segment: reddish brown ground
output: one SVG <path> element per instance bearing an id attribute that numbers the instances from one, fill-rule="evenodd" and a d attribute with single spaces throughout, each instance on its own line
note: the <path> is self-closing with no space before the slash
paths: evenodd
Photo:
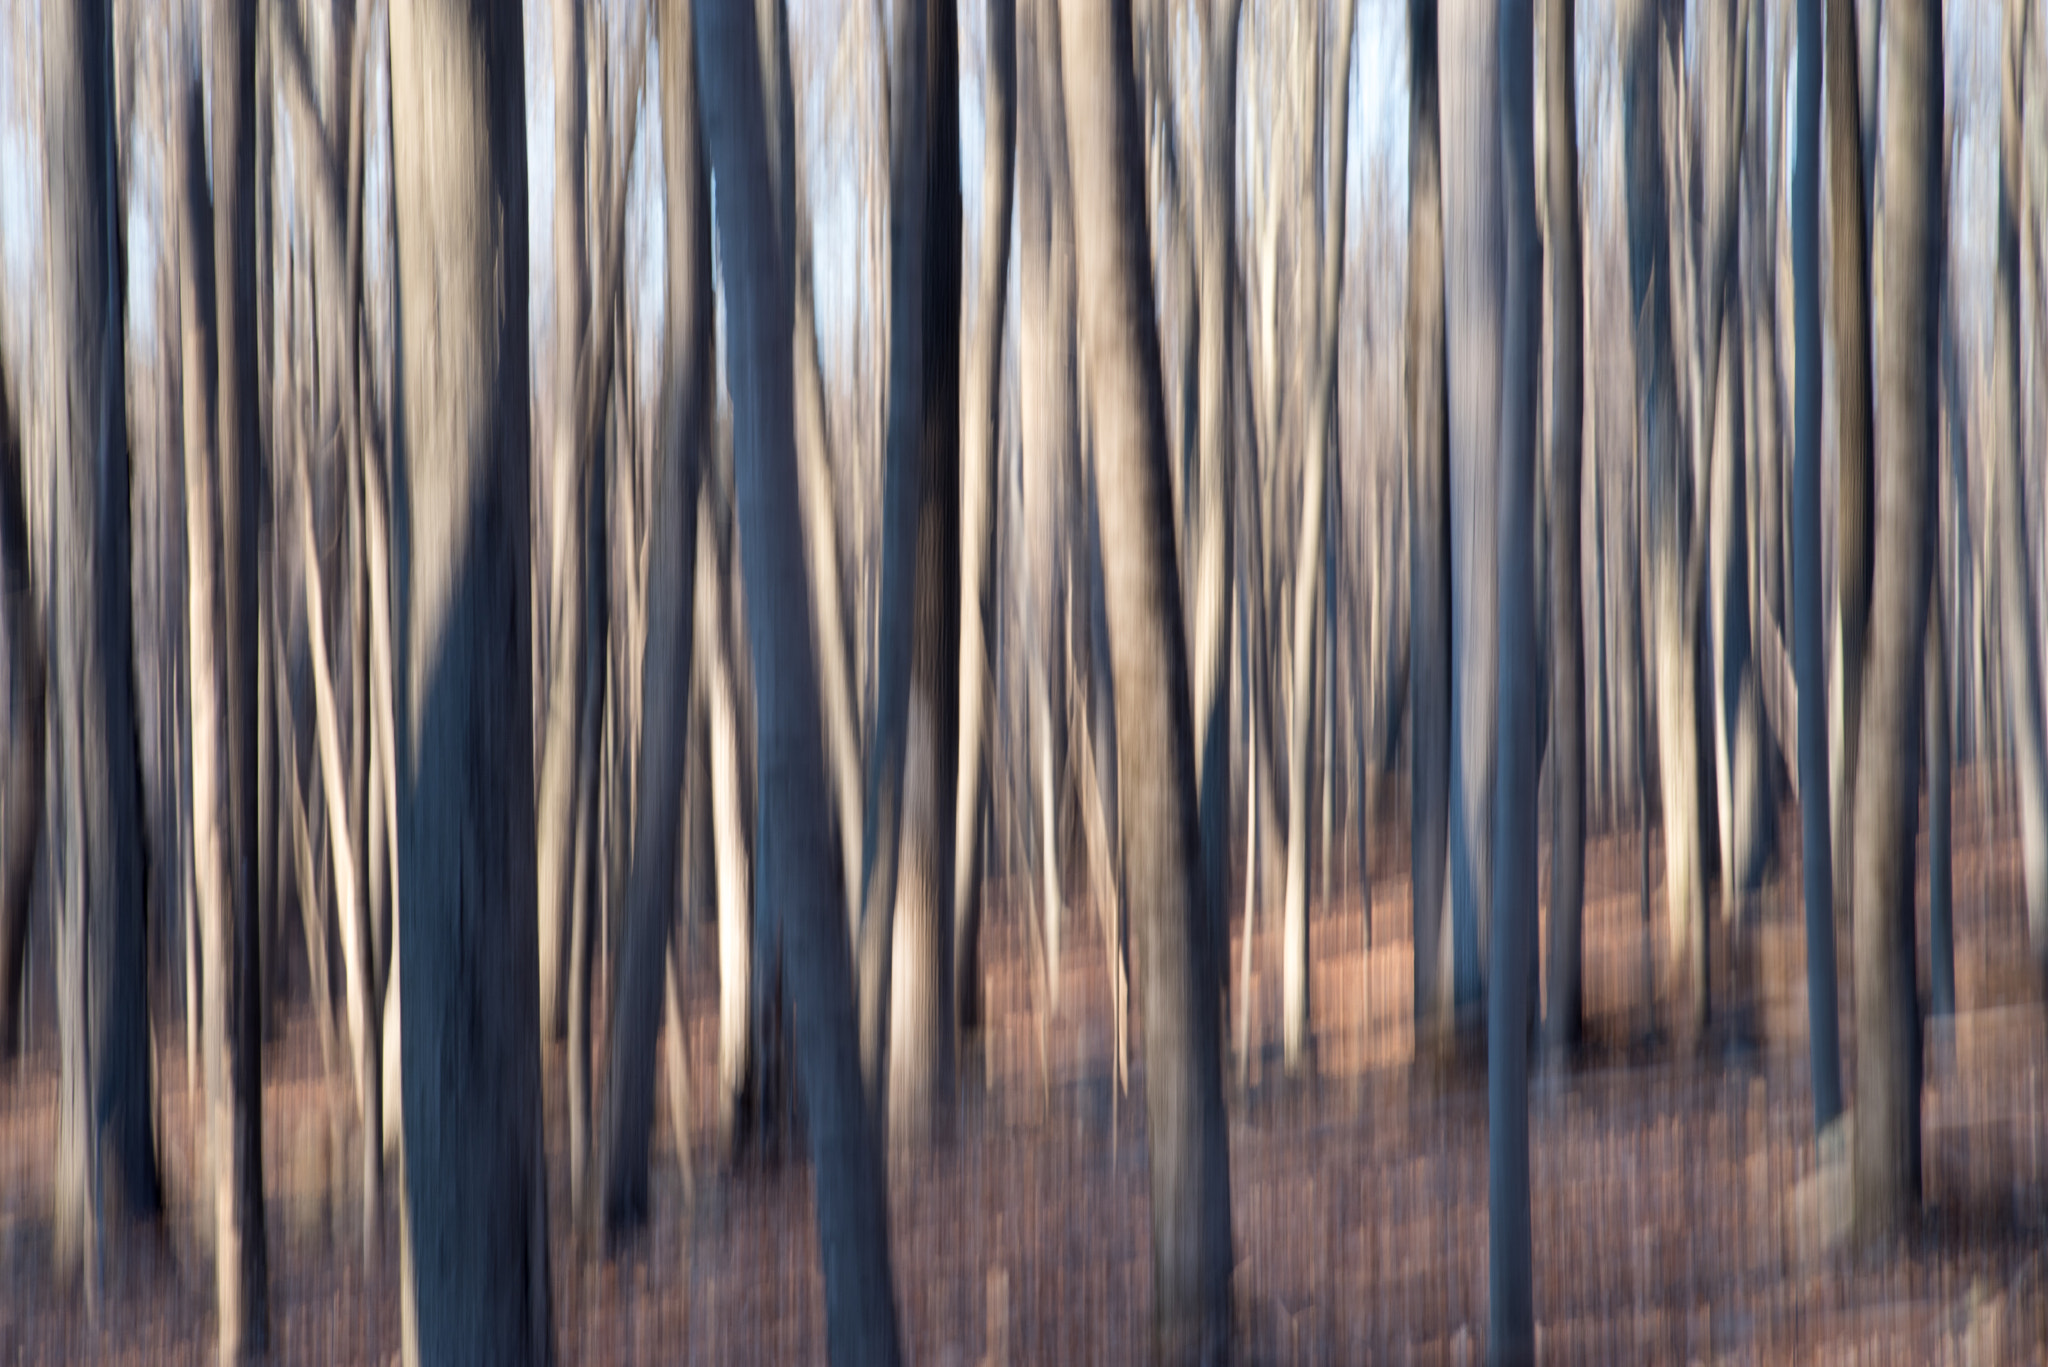
<path id="1" fill-rule="evenodd" d="M 1586 964 L 1593 1040 L 1583 1067 L 1539 1078 L 1531 1098 L 1539 1336 L 1546 1359 L 1601 1361 L 2041 1361 L 2048 1352 L 2048 1135 L 2042 1016 L 2030 986 L 2013 825 L 1965 781 L 1957 785 L 1958 989 L 1966 1014 L 1931 1037 L 1925 1118 L 1927 1219 L 1909 1239 L 1873 1254 L 1817 1250 L 1796 850 L 1772 873 L 1739 981 L 1717 980 L 1725 1023 L 1704 1051 L 1676 1051 L 1650 1033 L 1635 834 L 1625 831 L 1594 846 Z M 1484 1076 L 1412 1068 L 1405 833 L 1389 829 L 1373 852 L 1373 943 L 1363 995 L 1358 890 L 1314 920 L 1320 1085 L 1305 1095 L 1275 1081 L 1277 948 L 1261 920 L 1253 997 L 1257 1055 L 1244 1087 L 1229 1068 L 1238 1326 L 1251 1361 L 1480 1361 L 1485 1295 Z M 1129 1362 L 1141 1357 L 1149 1295 L 1141 1069 L 1118 1095 L 1101 942 L 1091 924 L 1069 922 L 1060 1014 L 1042 1040 L 1024 937 L 1002 900 L 989 941 L 993 1030 L 951 1144 L 897 1173 L 892 1208 L 898 1298 L 913 1362 Z M 805 1168 L 757 1163 L 722 1179 L 705 1174 L 698 1114 L 699 1198 L 687 1206 L 665 1122 L 658 1122 L 654 1223 L 632 1252 L 609 1263 L 569 1244 L 562 1210 L 566 1141 L 558 1083 L 550 1079 L 549 1143 L 557 1193 L 554 1286 L 560 1356 L 567 1362 L 808 1362 L 822 1359 L 822 1296 Z M 0 1363 L 211 1361 L 211 1282 L 194 1196 L 196 1150 L 179 1024 L 159 1019 L 163 1156 L 171 1207 L 160 1231 L 115 1230 L 99 1324 L 48 1273 L 56 1053 L 46 1025 L 20 1069 L 0 1080 Z M 397 1353 L 396 1218 L 366 1279 L 355 1222 L 354 1160 L 330 1138 L 331 1107 L 348 1101 L 323 1083 L 309 1016 L 301 1003 L 270 1053 L 265 1105 L 274 1330 L 278 1361 L 385 1363 Z M 692 992 L 692 1076 L 709 1077 L 713 1027 L 709 945 L 700 936 Z M 1843 934 L 1845 1048 L 1851 1018 Z"/>

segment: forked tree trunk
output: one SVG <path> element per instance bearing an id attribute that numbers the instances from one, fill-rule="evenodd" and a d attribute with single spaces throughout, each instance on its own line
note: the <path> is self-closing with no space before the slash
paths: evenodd
<path id="1" fill-rule="evenodd" d="M 406 1225 L 403 1318 L 407 1361 L 547 1362 L 553 1357 L 540 1081 L 530 646 L 530 505 L 524 60 L 520 12 L 438 0 L 400 0 L 390 16 L 393 126 L 417 133 L 395 140 L 392 184 L 398 227 L 400 471 L 394 513 L 403 722 L 400 848 Z"/>
<path id="2" fill-rule="evenodd" d="M 1885 552 L 1874 568 L 1871 641 L 1855 802 L 1854 960 L 1857 1057 L 1852 1176 L 1855 1224 L 1865 1237 L 1889 1235 L 1917 1213 L 1920 1194 L 1921 1039 L 1915 968 L 1914 879 L 1920 749 L 1924 723 L 1925 636 L 1935 527 L 1932 513 L 1937 438 L 1938 286 L 1945 251 L 1941 186 L 1943 57 L 1942 21 L 1937 0 L 1891 0 L 1886 17 L 1884 123 L 1883 343 L 1880 392 L 1886 447 L 1876 500 Z"/>
<path id="3" fill-rule="evenodd" d="M 834 868 L 807 577 L 804 572 L 792 414 L 790 224 L 778 214 L 762 58 L 754 7 L 732 3 L 697 11 L 698 71 L 707 109 L 707 139 L 718 184 L 718 237 L 730 294 L 728 387 L 733 398 L 738 498 L 751 650 L 759 708 L 759 898 L 777 919 L 788 972 L 815 1185 L 829 1355 L 834 1363 L 894 1363 L 900 1354 L 889 1252 L 883 1166 L 875 1128 L 866 1114 L 857 1044 L 858 1014 Z M 786 82 L 787 53 L 779 37 L 770 55 L 780 87 Z"/>
<path id="4" fill-rule="evenodd" d="M 1097 486 L 1105 547 L 1115 559 L 1106 580 L 1117 715 L 1124 858 L 1143 989 L 1151 1198 L 1154 1347 L 1164 1361 L 1195 1361 L 1223 1352 L 1229 1341 L 1230 1201 L 1220 1055 L 1219 970 L 1204 906 L 1186 639 L 1173 543 L 1164 398 L 1147 253 L 1140 134 L 1128 3 L 1070 0 L 1059 15 L 1068 124 L 1092 132 L 1072 144 L 1081 326 L 1090 358 L 1095 417 Z"/>
<path id="5" fill-rule="evenodd" d="M 1445 331 L 1440 149 L 1437 108 L 1437 0 L 1408 0 L 1410 114 L 1408 257 L 1404 392 L 1410 487 L 1409 578 L 1411 599 L 1409 693 L 1414 1012 L 1418 1043 L 1448 1039 L 1453 1004 L 1452 951 L 1446 915 L 1451 726 L 1451 514 L 1448 472 L 1448 361 Z"/>
<path id="6" fill-rule="evenodd" d="M 1541 668 L 1536 646 L 1535 566 L 1536 434 L 1540 418 L 1539 355 L 1542 321 L 1543 250 L 1538 227 L 1533 138 L 1533 65 L 1535 58 L 1531 0 L 1501 0 L 1498 37 L 1499 106 L 1506 261 L 1498 465 L 1499 493 L 1495 559 L 1502 632 L 1497 734 L 1501 748 L 1493 833 L 1495 861 L 1487 1011 L 1489 1355 L 1494 1364 L 1532 1363 L 1535 1357 L 1527 1068 L 1529 960 L 1535 949 Z"/>

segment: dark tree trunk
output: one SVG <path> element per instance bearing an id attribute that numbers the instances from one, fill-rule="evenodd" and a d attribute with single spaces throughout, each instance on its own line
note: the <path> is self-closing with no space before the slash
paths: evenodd
<path id="1" fill-rule="evenodd" d="M 9 378 L 0 373 L 0 572 L 7 601 L 4 607 L 7 753 L 0 776 L 0 911 L 0 1061 L 11 1059 L 20 1045 L 21 1005 L 32 882 L 43 823 L 45 720 L 45 661 L 26 520 L 24 452 L 12 408 Z"/>
<path id="2" fill-rule="evenodd" d="M 1155 1351 L 1170 1362 L 1221 1354 L 1229 1342 L 1230 1192 L 1220 1061 L 1219 969 L 1204 907 L 1191 702 L 1167 469 L 1167 428 L 1148 264 L 1139 121 L 1128 3 L 1070 0 L 1060 15 L 1068 124 L 1092 133 L 1072 142 L 1081 327 L 1092 362 L 1098 494 L 1105 546 L 1115 559 L 1106 580 L 1117 711 L 1124 857 L 1143 988 L 1151 1200 Z"/>
<path id="3" fill-rule="evenodd" d="M 1889 1235 L 1917 1212 L 1921 1181 L 1920 1144 L 1921 1036 L 1916 984 L 1913 897 L 1929 584 L 1927 557 L 1934 553 L 1933 482 L 1937 438 L 1938 285 L 1945 252 L 1941 193 L 1943 42 L 1938 0 L 1891 0 L 1885 40 L 1883 310 L 1885 325 L 1880 392 L 1886 447 L 1876 501 L 1885 554 L 1874 568 L 1870 645 L 1855 803 L 1854 963 L 1858 1069 L 1854 1117 L 1853 1190 L 1856 1225 L 1865 1236 Z"/>
<path id="4" fill-rule="evenodd" d="M 1552 666 L 1550 745 L 1553 815 L 1550 895 L 1549 1006 L 1544 1032 L 1552 1049 L 1567 1053 L 1576 1047 L 1582 1028 L 1581 924 L 1584 890 L 1585 816 L 1585 679 L 1580 568 L 1583 342 L 1576 106 L 1575 0 L 1550 0 L 1544 38 L 1547 238 L 1551 314 L 1550 547 L 1549 605 Z"/>
<path id="5" fill-rule="evenodd" d="M 408 1361 L 546 1362 L 553 1358 L 539 1054 L 530 640 L 530 525 L 524 60 L 520 11 L 458 0 L 396 3 L 390 23 L 393 126 L 418 133 L 394 142 L 393 190 L 398 227 L 400 478 L 395 481 L 394 551 L 401 686 L 402 1080 L 406 1199 L 405 1343 Z"/>
<path id="6" fill-rule="evenodd" d="M 788 195 L 778 196 L 768 129 L 770 118 L 755 11 L 743 3 L 697 12 L 698 72 L 705 94 L 707 139 L 718 184 L 718 235 L 730 296 L 729 389 L 733 397 L 738 499 L 751 651 L 759 710 L 759 901 L 776 917 L 787 968 L 815 1184 L 829 1351 L 834 1363 L 892 1363 L 900 1356 L 889 1251 L 883 1165 L 876 1132 L 866 1113 L 857 1043 L 858 1019 L 831 833 L 807 577 L 804 570 L 793 428 L 791 257 Z M 787 53 L 778 26 L 772 61 L 777 94 L 774 112 L 788 144 Z"/>

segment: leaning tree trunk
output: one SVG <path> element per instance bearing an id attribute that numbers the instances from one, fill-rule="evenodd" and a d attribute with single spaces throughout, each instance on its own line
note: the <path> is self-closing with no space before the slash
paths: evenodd
<path id="1" fill-rule="evenodd" d="M 1138 106 L 1127 1 L 1069 0 L 1060 16 L 1068 124 L 1092 132 L 1071 142 L 1081 326 L 1092 365 L 1098 497 L 1106 550 L 1114 558 L 1106 578 L 1117 716 L 1124 861 L 1143 986 L 1151 1197 L 1154 1347 L 1165 1361 L 1206 1359 L 1225 1350 L 1229 1340 L 1230 1191 L 1221 1077 L 1218 972 L 1203 893 L 1186 641 L 1175 554 L 1160 355 L 1149 277 Z"/>
<path id="2" fill-rule="evenodd" d="M 597 1169 L 605 1236 L 613 1242 L 645 1221 L 657 1043 L 672 921 L 689 718 L 687 681 L 692 677 L 692 580 L 696 566 L 697 498 L 712 376 L 710 203 L 697 96 L 691 0 L 661 0 L 658 22 L 668 290 L 661 418 L 661 454 L 650 534 L 647 639 L 642 663 L 643 715 L 632 863 L 626 887 L 597 1138 Z"/>
<path id="3" fill-rule="evenodd" d="M 755 10 L 743 3 L 697 11 L 698 75 L 706 94 L 708 139 L 717 180 L 719 240 L 730 294 L 728 387 L 733 399 L 739 515 L 758 716 L 759 898 L 778 920 L 786 960 L 815 1185 L 829 1355 L 835 1363 L 891 1363 L 900 1355 L 888 1242 L 884 1171 L 876 1130 L 866 1114 L 857 1041 L 858 1019 L 830 823 L 808 585 L 803 554 L 792 414 L 790 224 L 778 211 Z M 779 36 L 769 60 L 786 90 L 787 53 Z"/>
<path id="4" fill-rule="evenodd" d="M 1855 1223 L 1864 1236 L 1889 1235 L 1917 1211 L 1920 1192 L 1921 1037 L 1916 983 L 1913 896 L 1929 586 L 1926 558 L 1935 552 L 1933 502 L 1937 438 L 1938 285 L 1944 253 L 1941 191 L 1943 44 L 1938 0 L 1892 0 L 1886 18 L 1883 151 L 1884 161 L 1882 428 L 1887 437 L 1876 506 L 1885 553 L 1874 568 L 1871 635 L 1855 813 L 1854 957 L 1857 1057 L 1852 1176 Z"/>
<path id="5" fill-rule="evenodd" d="M 1312 385 L 1302 458 L 1304 477 L 1292 610 L 1293 699 L 1289 719 L 1289 778 L 1287 873 L 1283 911 L 1282 982 L 1284 1067 L 1293 1075 L 1311 1062 L 1308 875 L 1310 747 L 1313 721 L 1319 714 L 1317 663 L 1331 649 L 1323 609 L 1327 482 L 1335 454 L 1336 361 L 1347 199 L 1345 169 L 1349 125 L 1349 77 L 1357 0 L 1339 0 L 1334 76 L 1324 117 L 1331 155 L 1326 168 L 1324 221 L 1319 225 L 1321 274 L 1311 363 Z"/>
<path id="6" fill-rule="evenodd" d="M 999 469 L 999 415 L 1001 351 L 1008 286 L 1015 137 L 1016 75 L 1015 0 L 989 0 L 987 17 L 981 241 L 974 334 L 962 380 L 960 489 L 961 605 L 958 645 L 960 663 L 958 769 L 952 896 L 954 920 L 953 971 L 955 1025 L 960 1032 L 979 1032 L 984 1019 L 980 945 L 984 854 L 987 828 L 989 734 L 997 700 L 992 662 Z"/>
<path id="7" fill-rule="evenodd" d="M 1543 249 L 1538 230 L 1533 137 L 1533 25 L 1530 0 L 1501 0 L 1498 44 L 1506 270 L 1495 561 L 1502 626 L 1498 724 L 1500 759 L 1494 818 L 1494 889 L 1488 989 L 1488 1181 L 1489 1355 L 1494 1364 L 1532 1363 L 1535 1356 L 1529 1156 L 1527 1058 L 1530 976 L 1526 966 L 1535 950 L 1537 918 L 1540 660 L 1537 652 L 1535 597 L 1536 430 L 1540 419 L 1539 360 L 1542 320 Z"/>
<path id="8" fill-rule="evenodd" d="M 1851 905 L 1853 811 L 1858 790 L 1863 684 L 1873 592 L 1873 495 L 1869 238 L 1866 229 L 1866 193 L 1857 5 L 1851 0 L 1828 0 L 1826 67 L 1832 326 L 1837 382 L 1837 591 L 1841 697 L 1836 826 L 1832 835 L 1837 907 Z"/>
<path id="9" fill-rule="evenodd" d="M 1453 1005 L 1452 944 L 1445 931 L 1451 741 L 1451 542 L 1447 444 L 1449 411 L 1437 84 L 1437 0 L 1410 0 L 1408 14 L 1410 80 L 1409 203 L 1404 395 L 1410 485 L 1409 579 L 1411 600 L 1409 693 L 1414 1015 L 1418 1041 L 1448 1039 Z"/>
<path id="10" fill-rule="evenodd" d="M 1792 575 L 1794 638 L 1798 693 L 1798 755 L 1809 1036 L 1816 1133 L 1825 1133 L 1843 1111 L 1837 1007 L 1833 887 L 1831 864 L 1820 534 L 1822 391 L 1819 225 L 1819 185 L 1821 77 L 1821 0 L 1799 0 L 1792 220 L 1796 297 Z"/>
<path id="11" fill-rule="evenodd" d="M 2044 730 L 2028 499 L 2038 486 L 2027 481 L 2020 372 L 2022 329 L 2020 231 L 2026 185 L 2024 114 L 2024 44 L 2029 0 L 2007 0 L 2002 65 L 2000 172 L 1991 382 L 1992 535 L 2012 744 L 2016 754 L 2025 893 L 2038 979 L 2048 984 L 2048 750 Z"/>
<path id="12" fill-rule="evenodd" d="M 552 1352 L 539 1052 L 530 643 L 530 523 L 524 63 L 521 12 L 443 0 L 400 0 L 390 18 L 393 125 L 418 133 L 395 140 L 392 182 L 398 226 L 400 457 L 394 509 L 401 684 L 402 1092 L 406 1210 L 404 1333 L 407 1361 L 548 1362 Z"/>
<path id="13" fill-rule="evenodd" d="M 1497 0 L 1448 0 L 1444 7 L 1442 113 L 1446 166 L 1443 205 L 1450 399 L 1449 441 L 1451 501 L 1460 511 L 1452 520 L 1453 719 L 1456 749 L 1451 774 L 1451 877 L 1457 1028 L 1477 1032 L 1483 1010 L 1481 961 L 1488 932 L 1496 749 L 1499 629 L 1494 565 L 1499 445 L 1503 228 L 1501 201 Z"/>
<path id="14" fill-rule="evenodd" d="M 1547 1043 L 1561 1054 L 1578 1045 L 1583 1013 L 1581 958 L 1586 813 L 1585 676 L 1580 575 L 1583 337 L 1576 105 L 1575 0 L 1550 0 L 1544 38 L 1547 240 L 1551 313 L 1550 578 L 1552 858 L 1550 884 Z"/>
<path id="15" fill-rule="evenodd" d="M 63 0 L 43 13 L 45 200 L 45 477 L 50 514 L 42 562 L 48 586 L 55 753 L 53 757 L 60 1022 L 63 1076 L 58 1145 L 55 1256 L 61 1275 L 74 1276 L 100 1247 L 99 1155 L 104 1144 L 117 1200 L 134 1216 L 154 1219 L 163 1206 L 152 1119 L 142 832 L 131 655 L 128 454 L 110 6 L 102 0 Z"/>

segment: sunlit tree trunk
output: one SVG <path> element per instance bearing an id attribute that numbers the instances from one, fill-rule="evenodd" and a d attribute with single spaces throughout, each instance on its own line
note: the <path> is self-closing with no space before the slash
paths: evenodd
<path id="1" fill-rule="evenodd" d="M 829 1355 L 834 1363 L 889 1363 L 900 1356 L 888 1241 L 883 1163 L 863 1096 L 852 969 L 836 890 L 807 577 L 804 571 L 792 417 L 790 206 L 777 192 L 756 15 L 750 5 L 713 5 L 696 13 L 698 74 L 705 95 L 707 139 L 720 192 L 716 202 L 720 254 L 729 291 L 728 388 L 733 397 L 738 505 L 758 714 L 759 898 L 776 917 L 788 972 L 808 1137 L 813 1161 Z M 788 56 L 779 33 L 770 60 L 785 91 Z"/>
<path id="2" fill-rule="evenodd" d="M 1198 1360 L 1224 1351 L 1229 1341 L 1230 1209 L 1226 1131 L 1221 1086 L 1219 980 L 1204 908 L 1185 632 L 1173 540 L 1163 386 L 1148 263 L 1138 106 L 1128 3 L 1072 0 L 1061 7 L 1061 43 L 1068 124 L 1092 133 L 1072 142 L 1081 327 L 1091 364 L 1098 493 L 1105 551 L 1115 559 L 1106 577 L 1112 663 L 1117 703 L 1123 851 L 1145 1010 L 1155 1349 L 1166 1361 Z"/>
<path id="3" fill-rule="evenodd" d="M 1927 558 L 1934 552 L 1933 481 L 1937 437 L 1938 286 L 1945 253 L 1941 195 L 1943 40 L 1938 0 L 1892 0 L 1886 16 L 1883 157 L 1884 194 L 1881 409 L 1886 454 L 1875 493 L 1884 553 L 1874 568 L 1870 646 L 1855 797 L 1854 945 L 1857 1054 L 1852 1177 L 1856 1225 L 1865 1236 L 1889 1235 L 1917 1212 L 1920 1193 L 1921 1038 L 1915 967 L 1914 875 L 1929 586 Z"/>
<path id="4" fill-rule="evenodd" d="M 540 1082 L 530 648 L 530 527 L 525 110 L 521 12 L 459 0 L 398 0 L 390 15 L 391 97 L 395 138 L 392 183 L 398 227 L 399 449 L 394 530 L 402 694 L 401 971 L 405 1213 L 404 1334 L 407 1361 L 547 1362 L 553 1357 Z"/>

